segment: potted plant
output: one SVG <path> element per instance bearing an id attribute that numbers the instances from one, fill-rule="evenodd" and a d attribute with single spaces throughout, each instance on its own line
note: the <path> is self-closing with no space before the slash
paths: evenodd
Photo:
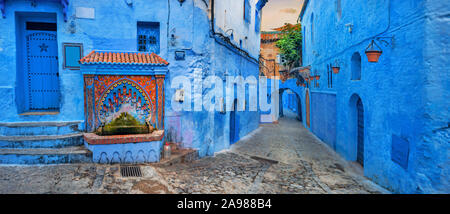
<path id="1" fill-rule="evenodd" d="M 378 62 L 379 58 L 382 53 L 381 49 L 372 39 L 372 41 L 367 48 L 366 47 L 365 53 L 367 57 L 369 62 Z M 377 49 L 374 49 L 374 45 L 378 47 L 378 51 Z"/>
<path id="2" fill-rule="evenodd" d="M 338 74 L 340 69 L 340 67 L 336 66 L 332 66 L 332 69 L 333 73 Z"/>

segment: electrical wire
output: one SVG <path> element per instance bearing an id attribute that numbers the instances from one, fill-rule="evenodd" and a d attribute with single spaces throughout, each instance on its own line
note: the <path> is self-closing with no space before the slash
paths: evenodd
<path id="1" fill-rule="evenodd" d="M 249 60 L 254 63 L 259 65 L 259 60 L 251 56 L 250 55 L 248 52 L 238 47 L 238 46 L 231 42 L 230 38 L 229 38 L 221 33 L 216 32 L 215 29 L 215 25 L 214 20 L 215 16 L 214 9 L 215 7 L 214 0 L 211 0 L 211 29 L 212 37 L 220 44 L 230 49 L 231 50 L 233 50 L 233 48 L 239 53 L 244 56 L 252 60 Z M 223 40 L 224 42 L 219 41 L 219 40 Z M 227 46 L 231 46 L 231 48 L 229 47 Z"/>

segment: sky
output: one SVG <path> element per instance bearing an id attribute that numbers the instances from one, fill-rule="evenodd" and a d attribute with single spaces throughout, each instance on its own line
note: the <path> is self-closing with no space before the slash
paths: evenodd
<path id="1" fill-rule="evenodd" d="M 297 19 L 298 17 L 304 0 L 268 0 L 268 2 L 263 9 L 262 16 L 262 28 L 261 26 L 262 31 L 270 31 L 274 28 L 282 26 L 286 23 L 290 23 L 294 24 L 297 23 Z"/>

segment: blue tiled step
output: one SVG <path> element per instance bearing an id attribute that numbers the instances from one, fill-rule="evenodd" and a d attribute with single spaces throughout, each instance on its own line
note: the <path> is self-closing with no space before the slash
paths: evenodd
<path id="1" fill-rule="evenodd" d="M 74 146 L 79 146 L 83 145 L 83 133 L 72 133 L 74 134 L 58 135 L 49 135 L 27 136 L 0 136 L 0 149 L 6 148 L 15 149 L 40 148 L 60 148 Z"/>
<path id="2" fill-rule="evenodd" d="M 0 149 L 0 164 L 24 164 L 28 165 L 37 164 L 55 164 L 76 163 L 80 163 L 91 162 L 92 158 L 92 153 L 88 150 L 81 146 L 74 147 L 68 147 L 56 149 L 41 148 L 35 149 Z"/>
<path id="3" fill-rule="evenodd" d="M 53 122 L 52 120 L 48 122 L 0 122 L 0 135 L 7 136 L 22 136 L 45 135 L 62 135 L 76 133 L 80 132 L 81 124 L 84 121 L 62 121 L 64 122 L 57 121 Z"/>

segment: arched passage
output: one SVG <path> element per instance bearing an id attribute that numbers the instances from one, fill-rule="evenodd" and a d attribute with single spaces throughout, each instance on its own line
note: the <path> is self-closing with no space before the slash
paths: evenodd
<path id="1" fill-rule="evenodd" d="M 284 89 L 280 89 L 279 96 L 279 117 L 284 117 L 285 115 L 284 109 L 285 110 L 291 111 L 296 114 L 296 119 L 300 121 L 302 121 L 302 114 L 301 99 L 299 95 L 294 91 L 288 88 L 282 88 Z"/>

